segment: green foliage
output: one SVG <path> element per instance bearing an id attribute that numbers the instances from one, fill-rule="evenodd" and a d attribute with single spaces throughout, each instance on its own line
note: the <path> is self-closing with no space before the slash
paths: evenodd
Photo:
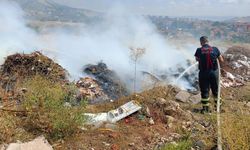
<path id="1" fill-rule="evenodd" d="M 160 150 L 187 150 L 191 149 L 192 146 L 192 142 L 189 140 L 184 140 L 177 143 L 173 143 L 167 144 Z"/>
<path id="2" fill-rule="evenodd" d="M 23 108 L 27 111 L 26 126 L 29 130 L 47 133 L 50 138 L 54 138 L 56 139 L 65 137 L 70 135 L 77 131 L 79 126 L 83 125 L 84 121 L 83 113 L 84 111 L 84 105 L 82 104 L 73 107 L 65 105 L 65 102 L 72 102 L 75 98 L 76 89 L 71 85 L 65 85 L 63 86 L 59 83 L 54 83 L 51 81 L 39 76 L 33 78 L 26 81 L 24 85 L 27 89 L 27 93 L 25 93 L 24 97 Z"/>

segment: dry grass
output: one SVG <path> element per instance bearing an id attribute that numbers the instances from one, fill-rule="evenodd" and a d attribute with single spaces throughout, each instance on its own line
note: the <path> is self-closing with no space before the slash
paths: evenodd
<path id="1" fill-rule="evenodd" d="M 250 115 L 236 114 L 227 113 L 222 115 L 222 134 L 223 136 L 225 149 L 236 150 L 249 150 L 250 148 Z"/>
<path id="2" fill-rule="evenodd" d="M 43 77 L 39 76 L 35 76 L 35 77 L 27 80 L 22 84 L 18 84 L 19 89 L 24 87 L 27 88 L 27 92 L 20 95 L 18 101 L 20 101 L 20 104 L 16 105 L 16 100 L 9 101 L 8 103 L 14 103 L 10 106 L 4 106 L 4 109 L 0 109 L 0 143 L 6 143 L 15 142 L 16 140 L 25 141 L 34 138 L 38 135 L 46 135 L 48 140 L 55 140 L 63 138 L 75 134 L 84 123 L 84 118 L 83 114 L 85 109 L 85 103 L 81 103 L 74 107 L 64 106 L 65 102 L 76 104 L 74 95 L 76 94 L 76 87 L 73 85 L 62 85 L 58 83 L 53 82 Z"/>
<path id="3" fill-rule="evenodd" d="M 3 143 L 8 143 L 15 142 L 18 140 L 23 141 L 27 141 L 30 139 L 35 138 L 35 136 L 23 129 L 22 126 L 21 118 L 18 117 L 14 114 L 12 114 L 8 112 L 1 112 L 0 110 L 0 144 Z"/>
<path id="4" fill-rule="evenodd" d="M 74 94 L 76 91 L 70 86 L 66 86 L 62 87 L 60 83 L 54 83 L 40 76 L 37 76 L 25 82 L 24 86 L 27 88 L 27 92 L 24 96 L 24 100 L 23 104 L 24 108 L 27 112 L 26 125 L 29 131 L 34 131 L 43 132 L 49 135 L 50 138 L 56 138 L 56 139 L 65 137 L 70 135 L 77 131 L 79 126 L 83 125 L 84 121 L 84 116 L 82 115 L 84 112 L 84 105 L 85 104 L 73 107 L 64 106 L 65 102 L 73 103 L 72 102 L 74 99 Z"/>

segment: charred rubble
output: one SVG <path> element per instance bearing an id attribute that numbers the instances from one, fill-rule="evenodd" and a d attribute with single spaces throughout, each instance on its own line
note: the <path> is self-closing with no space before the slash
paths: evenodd
<path id="1" fill-rule="evenodd" d="M 103 90 L 104 93 L 110 98 L 114 100 L 115 100 L 123 96 L 127 96 L 129 93 L 125 85 L 114 71 L 110 70 L 105 63 L 101 62 L 96 65 L 89 64 L 84 67 L 84 72 L 89 75 L 94 77 L 95 78 L 98 85 L 100 85 Z"/>
<path id="2" fill-rule="evenodd" d="M 78 88 L 79 89 L 79 93 L 77 95 L 77 99 L 79 100 L 83 99 L 87 99 L 90 104 L 104 102 L 110 100 L 108 96 L 104 93 L 103 89 L 99 86 L 97 80 L 94 79 L 89 77 L 84 77 L 86 78 L 82 78 L 78 81 L 77 81 L 76 85 Z"/>

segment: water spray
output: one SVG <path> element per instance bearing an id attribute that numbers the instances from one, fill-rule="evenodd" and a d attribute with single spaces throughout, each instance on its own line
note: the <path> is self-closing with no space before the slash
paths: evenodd
<path id="1" fill-rule="evenodd" d="M 198 62 L 195 63 L 189 67 L 183 72 L 181 73 L 175 81 L 174 83 L 176 84 L 188 71 L 197 65 L 198 65 Z"/>

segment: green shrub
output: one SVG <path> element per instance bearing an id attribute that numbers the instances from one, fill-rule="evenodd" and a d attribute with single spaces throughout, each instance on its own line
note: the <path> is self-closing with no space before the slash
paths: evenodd
<path id="1" fill-rule="evenodd" d="M 185 140 L 181 141 L 175 144 L 170 143 L 165 145 L 161 150 L 190 150 L 192 146 L 192 142 L 189 140 Z"/>
<path id="2" fill-rule="evenodd" d="M 78 106 L 70 107 L 72 106 L 65 106 L 65 102 L 71 102 L 75 99 L 74 94 L 76 93 L 76 89 L 71 85 L 65 85 L 63 86 L 59 83 L 55 83 L 40 76 L 37 76 L 33 78 L 26 81 L 23 86 L 27 87 L 27 92 L 25 93 L 24 98 L 23 106 L 26 112 L 27 112 L 26 117 L 25 127 L 29 129 L 29 131 L 34 131 L 47 133 L 50 138 L 54 138 L 56 139 L 65 137 L 70 135 L 77 131 L 79 126 L 83 125 L 84 121 L 83 113 L 85 104 L 81 104 Z"/>

